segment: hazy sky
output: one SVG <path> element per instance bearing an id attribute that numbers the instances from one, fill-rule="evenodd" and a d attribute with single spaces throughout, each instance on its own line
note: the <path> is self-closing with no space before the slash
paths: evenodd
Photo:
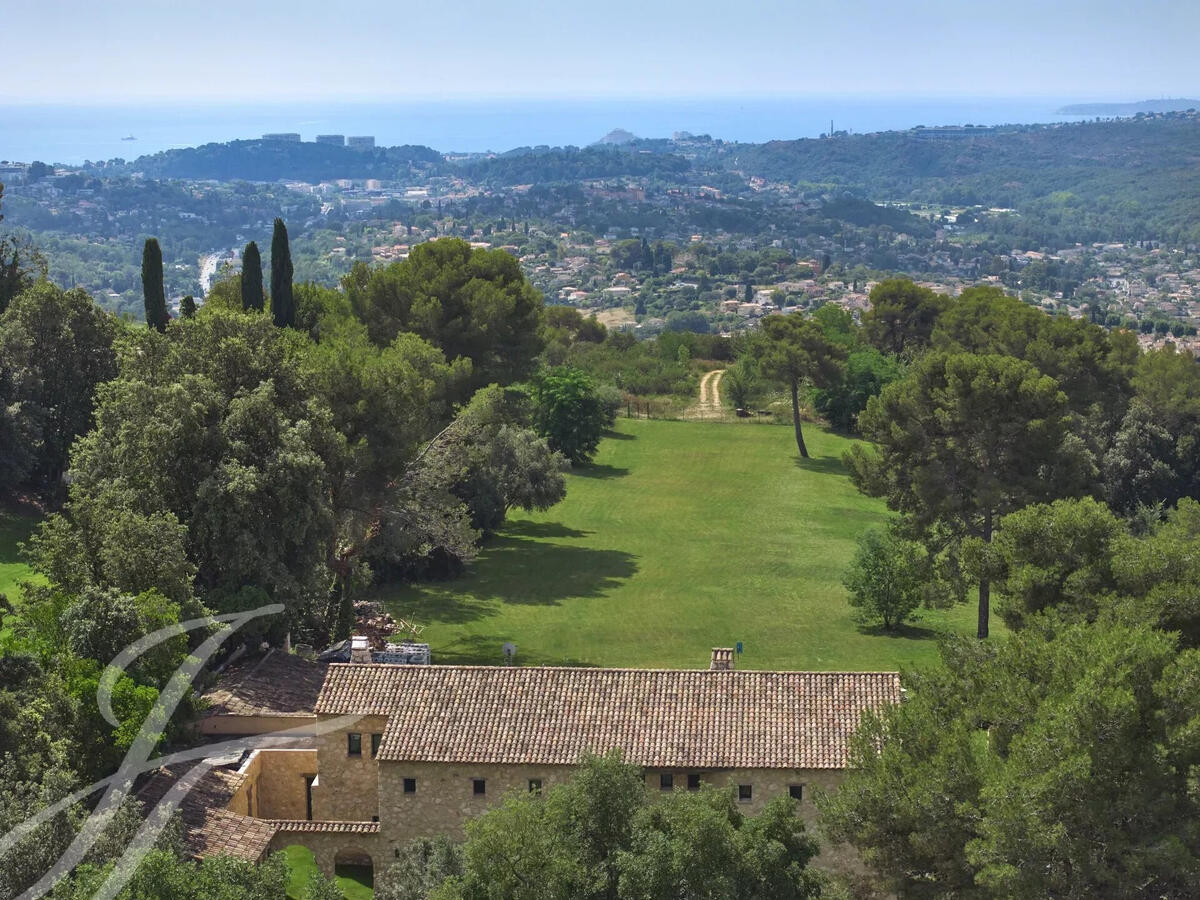
<path id="1" fill-rule="evenodd" d="M 194 2 L 187 0 L 45 0 L 7 3 L 0 19 L 1 101 L 115 102 L 145 99 L 363 99 L 482 95 L 539 97 L 749 94 L 977 95 L 1126 99 L 1200 95 L 1200 3 L 1195 0 L 959 0 L 592 0 L 420 0 L 253 0 Z"/>

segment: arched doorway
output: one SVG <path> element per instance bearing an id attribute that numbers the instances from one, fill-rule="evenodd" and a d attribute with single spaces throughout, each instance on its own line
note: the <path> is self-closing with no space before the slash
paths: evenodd
<path id="1" fill-rule="evenodd" d="M 336 854 L 334 860 L 335 879 L 339 887 L 347 898 L 366 895 L 373 891 L 374 881 L 373 861 L 369 853 L 356 847 L 350 847 L 339 850 Z"/>

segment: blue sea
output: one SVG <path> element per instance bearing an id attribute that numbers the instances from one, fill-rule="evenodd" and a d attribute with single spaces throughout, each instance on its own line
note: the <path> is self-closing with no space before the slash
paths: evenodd
<path id="1" fill-rule="evenodd" d="M 645 138 L 663 138 L 682 131 L 733 141 L 757 142 L 818 136 L 831 128 L 858 133 L 941 125 L 1037 123 L 1071 120 L 1053 111 L 1080 98 L 929 98 L 762 97 L 712 99 L 436 100 L 361 103 L 295 102 L 266 105 L 196 103 L 90 106 L 42 105 L 0 105 L 0 160 L 72 164 L 116 158 L 130 159 L 167 149 L 258 137 L 269 132 L 299 132 L 306 141 L 321 133 L 375 136 L 377 145 L 423 144 L 444 152 L 485 152 L 540 145 L 588 145 L 618 127 Z"/>

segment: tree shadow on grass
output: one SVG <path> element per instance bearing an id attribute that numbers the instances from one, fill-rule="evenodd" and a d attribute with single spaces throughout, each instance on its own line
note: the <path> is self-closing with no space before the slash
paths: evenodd
<path id="1" fill-rule="evenodd" d="M 625 441 L 629 441 L 638 439 L 636 435 L 610 430 L 603 431 L 602 438 L 607 439 Z"/>
<path id="2" fill-rule="evenodd" d="M 505 535 L 496 538 L 484 547 L 468 575 L 459 580 L 435 584 L 418 584 L 399 597 L 387 598 L 393 613 L 422 624 L 437 623 L 462 624 L 495 615 L 502 604 L 556 606 L 573 599 L 600 597 L 616 588 L 637 572 L 636 556 L 623 551 L 594 549 L 523 539 Z"/>
<path id="3" fill-rule="evenodd" d="M 859 625 L 857 630 L 864 635 L 906 640 L 931 640 L 941 637 L 943 632 L 937 629 L 922 626 L 909 623 L 903 623 L 891 629 L 885 628 L 882 624 L 866 625 Z"/>
<path id="4" fill-rule="evenodd" d="M 637 572 L 636 556 L 625 551 L 594 549 L 504 536 L 488 545 L 474 564 L 479 575 L 470 582 L 469 591 L 481 600 L 524 605 L 558 605 L 562 600 L 603 596 Z"/>
<path id="5" fill-rule="evenodd" d="M 572 474 L 582 477 L 598 479 L 609 479 L 623 477 L 629 474 L 629 468 L 600 464 L 585 464 L 587 465 L 573 466 L 570 470 Z"/>
<path id="6" fill-rule="evenodd" d="M 434 653 L 433 663 L 448 665 L 504 665 L 503 644 L 513 642 L 517 648 L 513 663 L 518 666 L 550 666 L 597 667 L 595 662 L 555 654 L 543 648 L 535 648 L 523 643 L 517 635 L 496 632 L 492 634 L 474 634 L 461 636 L 446 646 L 439 646 Z"/>
<path id="7" fill-rule="evenodd" d="M 838 475 L 849 478 L 849 472 L 840 457 L 811 457 L 807 459 L 797 456 L 793 458 L 797 468 L 822 474 Z"/>
<path id="8" fill-rule="evenodd" d="M 536 539 L 555 538 L 581 538 L 589 535 L 594 532 L 571 528 L 557 522 L 536 522 L 528 520 L 512 520 L 504 526 L 503 532 L 505 536 Z"/>

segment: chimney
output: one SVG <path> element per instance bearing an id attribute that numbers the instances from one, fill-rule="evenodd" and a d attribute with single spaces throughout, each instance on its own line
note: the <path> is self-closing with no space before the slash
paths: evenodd
<path id="1" fill-rule="evenodd" d="M 372 659 L 368 639 L 366 636 L 352 636 L 351 641 L 350 663 L 371 663 Z"/>
<path id="2" fill-rule="evenodd" d="M 734 652 L 733 648 L 712 648 L 710 666 L 710 670 L 730 671 L 734 669 Z"/>

